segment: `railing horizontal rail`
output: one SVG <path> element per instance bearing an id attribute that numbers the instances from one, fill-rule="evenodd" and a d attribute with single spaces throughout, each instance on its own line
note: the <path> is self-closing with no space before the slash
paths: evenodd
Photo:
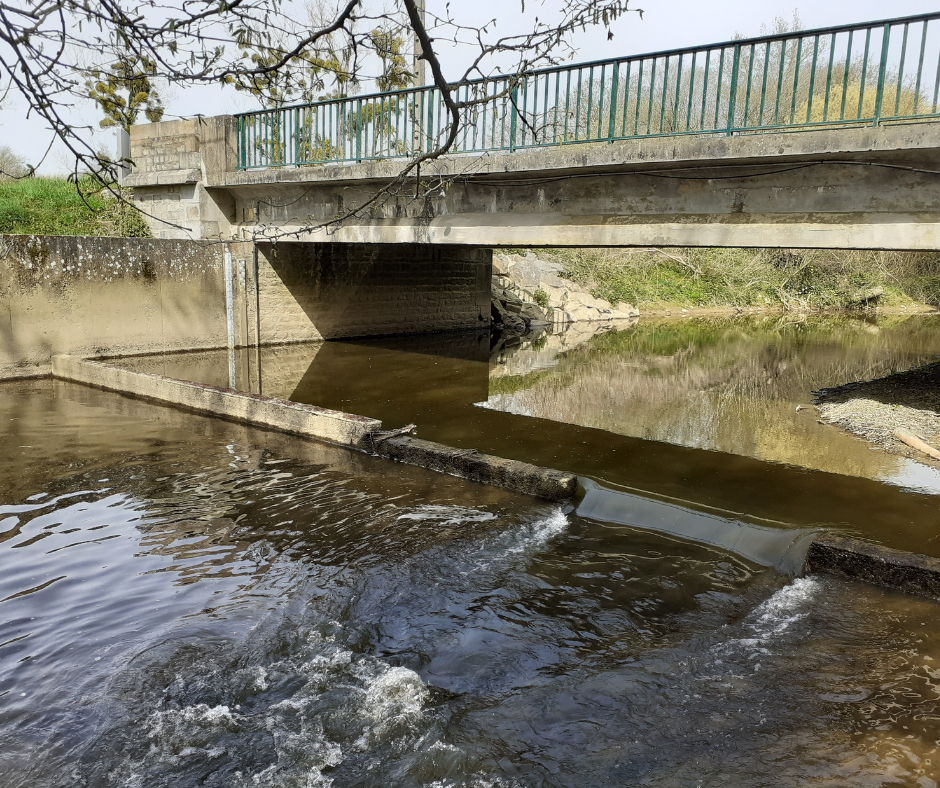
<path id="1" fill-rule="evenodd" d="M 456 101 L 464 103 L 457 139 L 450 153 L 477 153 L 579 143 L 696 134 L 733 134 L 870 125 L 908 120 L 937 120 L 940 102 L 940 13 L 773 35 L 550 68 L 468 82 L 454 88 Z M 429 86 L 238 114 L 238 169 L 410 157 L 439 146 L 449 132 L 449 115 L 438 88 Z"/>

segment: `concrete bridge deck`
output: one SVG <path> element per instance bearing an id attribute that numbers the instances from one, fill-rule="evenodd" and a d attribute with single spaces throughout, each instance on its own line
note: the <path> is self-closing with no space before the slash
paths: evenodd
<path id="1" fill-rule="evenodd" d="M 441 158 L 422 168 L 421 179 L 428 196 L 415 200 L 415 178 L 409 178 L 362 215 L 328 227 L 318 227 L 364 203 L 396 177 L 402 164 L 395 160 L 239 171 L 235 165 L 234 122 L 226 117 L 201 121 L 179 121 L 132 128 L 132 155 L 138 167 L 126 180 L 143 210 L 186 229 L 153 223 L 156 237 L 227 238 L 487 246 L 693 246 L 842 248 L 940 250 L 940 123 L 925 122 L 869 128 L 835 129 L 735 136 L 659 138 Z"/>

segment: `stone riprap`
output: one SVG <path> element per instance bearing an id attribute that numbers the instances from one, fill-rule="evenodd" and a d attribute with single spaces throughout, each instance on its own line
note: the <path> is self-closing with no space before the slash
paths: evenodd
<path id="1" fill-rule="evenodd" d="M 628 304 L 613 305 L 602 299 L 592 296 L 588 289 L 561 276 L 562 267 L 559 263 L 545 259 L 529 250 L 521 254 L 509 253 L 496 253 L 493 260 L 494 282 L 494 300 L 507 290 L 500 284 L 505 277 L 512 285 L 524 292 L 529 301 L 534 301 L 536 292 L 541 291 L 547 299 L 546 307 L 553 322 L 569 323 L 587 321 L 625 320 L 638 316 L 639 312 L 635 306 Z"/>

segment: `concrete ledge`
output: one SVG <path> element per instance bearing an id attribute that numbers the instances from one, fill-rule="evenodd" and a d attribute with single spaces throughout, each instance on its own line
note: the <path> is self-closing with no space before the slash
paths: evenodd
<path id="1" fill-rule="evenodd" d="M 127 187 L 138 187 L 162 185 L 185 185 L 198 183 L 201 179 L 201 173 L 199 169 L 189 168 L 188 169 L 170 170 L 155 172 L 140 172 L 125 176 L 122 186 Z"/>
<path id="2" fill-rule="evenodd" d="M 189 410 L 348 446 L 359 446 L 367 435 L 380 429 L 382 424 L 378 420 L 307 405 L 137 372 L 71 356 L 53 356 L 52 371 L 56 377 L 183 408 Z"/>
<path id="3" fill-rule="evenodd" d="M 893 549 L 850 537 L 831 535 L 818 536 L 811 544 L 807 556 L 807 566 L 810 571 L 817 572 L 823 571 L 841 575 L 917 595 L 940 599 L 940 559 Z"/>
<path id="4" fill-rule="evenodd" d="M 52 374 L 52 368 L 51 364 L 18 364 L 2 367 L 0 367 L 0 381 L 9 381 L 50 377 Z"/>
<path id="5" fill-rule="evenodd" d="M 576 475 L 521 462 L 478 453 L 474 450 L 457 449 L 433 442 L 407 437 L 395 437 L 376 443 L 375 450 L 378 455 L 408 464 L 417 465 L 440 472 L 455 475 L 484 484 L 498 486 L 537 497 L 553 500 L 562 500 L 572 497 L 576 493 L 578 480 Z"/>

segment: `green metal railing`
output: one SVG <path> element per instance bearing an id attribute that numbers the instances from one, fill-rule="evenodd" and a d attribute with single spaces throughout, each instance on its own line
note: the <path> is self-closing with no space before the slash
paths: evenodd
<path id="1" fill-rule="evenodd" d="M 696 134 L 732 134 L 829 127 L 874 125 L 902 121 L 940 119 L 940 13 L 747 39 L 705 46 L 553 68 L 471 82 L 454 91 L 458 100 L 479 102 L 462 110 L 459 134 L 451 153 L 473 153 L 635 138 Z M 237 115 L 239 169 L 407 157 L 433 149 L 447 137 L 449 117 L 439 91 L 431 86 Z"/>

